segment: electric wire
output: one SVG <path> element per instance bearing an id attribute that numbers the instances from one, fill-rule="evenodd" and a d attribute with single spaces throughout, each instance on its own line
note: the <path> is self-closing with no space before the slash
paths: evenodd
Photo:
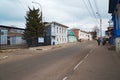
<path id="1" fill-rule="evenodd" d="M 98 23 L 99 23 L 96 16 L 95 12 L 93 8 L 90 0 L 87 0 L 90 6 L 92 12 L 94 16 L 94 17 Z"/>
<path id="2" fill-rule="evenodd" d="M 22 9 L 23 8 L 26 12 L 27 10 L 21 1 L 22 0 L 18 0 L 21 5 Z"/>
<path id="3" fill-rule="evenodd" d="M 90 15 L 91 17 L 92 15 L 92 13 L 90 12 L 89 8 L 84 0 L 83 1 L 83 2 L 85 5 L 85 6 L 87 9 Z"/>
<path id="4" fill-rule="evenodd" d="M 95 7 L 97 12 L 99 13 L 99 9 L 97 5 L 98 5 L 96 1 L 97 0 L 93 0 Z"/>

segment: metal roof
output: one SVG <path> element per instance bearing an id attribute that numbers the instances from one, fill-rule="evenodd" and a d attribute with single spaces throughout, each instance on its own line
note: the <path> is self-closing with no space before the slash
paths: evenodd
<path id="1" fill-rule="evenodd" d="M 15 29 L 24 30 L 26 29 L 16 27 L 10 26 L 8 26 L 0 25 L 0 27 L 4 28 L 8 28 L 11 29 L 9 28 Z"/>

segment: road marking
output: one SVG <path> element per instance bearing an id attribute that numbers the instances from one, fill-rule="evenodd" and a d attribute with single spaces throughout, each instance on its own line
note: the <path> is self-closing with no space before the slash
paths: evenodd
<path id="1" fill-rule="evenodd" d="M 81 60 L 74 68 L 75 71 L 77 69 L 79 65 L 83 63 L 83 60 Z"/>
<path id="2" fill-rule="evenodd" d="M 93 52 L 93 48 L 92 51 L 91 49 L 89 53 L 92 53 Z"/>
<path id="3" fill-rule="evenodd" d="M 90 55 L 88 54 L 83 58 L 85 59 Z"/>
<path id="4" fill-rule="evenodd" d="M 89 54 L 93 52 L 93 51 L 96 47 L 93 48 L 93 49 L 89 51 L 89 53 L 82 59 L 84 60 L 82 60 L 75 66 L 73 70 L 75 71 L 79 66 L 80 65 L 84 62 L 84 61 L 89 55 Z M 68 78 L 68 76 L 67 76 L 62 79 L 63 80 L 67 80 Z"/>
<path id="5" fill-rule="evenodd" d="M 62 79 L 63 80 L 67 80 L 68 77 L 67 76 Z"/>
<path id="6" fill-rule="evenodd" d="M 89 53 L 92 53 L 93 51 L 96 47 L 96 46 L 92 49 L 91 49 Z"/>
<path id="7" fill-rule="evenodd" d="M 75 71 L 81 63 L 82 64 L 84 60 L 85 59 L 89 56 L 90 52 L 91 54 L 95 48 L 95 47 L 91 50 L 90 51 L 84 58 L 84 59 L 79 62 L 74 68 Z"/>

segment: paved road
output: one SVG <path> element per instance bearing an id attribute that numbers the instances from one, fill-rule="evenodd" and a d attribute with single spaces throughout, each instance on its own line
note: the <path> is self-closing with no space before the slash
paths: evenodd
<path id="1" fill-rule="evenodd" d="M 120 80 L 120 55 L 119 57 L 115 51 L 111 51 L 107 49 L 107 46 L 96 46 L 96 48 L 92 51 L 91 52 L 87 58 L 83 59 L 81 63 L 75 71 L 71 75 L 67 76 L 67 80 Z"/>
<path id="2" fill-rule="evenodd" d="M 94 48 L 95 47 L 95 43 L 93 42 L 86 42 L 88 43 L 78 44 L 71 47 L 59 49 L 54 51 L 47 52 L 44 54 L 40 55 L 38 54 L 28 58 L 23 58 L 23 59 L 10 62 L 0 64 L 0 80 L 63 80 L 64 77 L 69 74 L 72 73 L 73 68 L 90 52 L 90 50 Z M 21 52 L 23 53 L 22 50 Z"/>

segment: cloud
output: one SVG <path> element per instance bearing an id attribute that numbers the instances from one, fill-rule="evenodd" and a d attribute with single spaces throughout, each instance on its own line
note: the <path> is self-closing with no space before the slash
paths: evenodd
<path id="1" fill-rule="evenodd" d="M 0 25 L 12 26 L 21 28 L 25 29 L 25 24 L 22 20 L 21 22 L 19 21 L 4 21 L 0 23 Z"/>
<path id="2" fill-rule="evenodd" d="M 22 10 L 22 6 L 21 8 L 20 5 L 17 1 L 16 3 L 13 1 L 3 0 L 5 1 L 1 2 L 0 9 L 1 7 L 1 13 L 0 17 L 2 17 L 2 19 L 9 19 L 9 18 L 13 19 L 17 19 L 21 17 L 23 17 L 24 13 L 25 13 L 23 9 Z M 8 5 L 10 6 L 7 6 Z"/>
<path id="3" fill-rule="evenodd" d="M 97 25 L 98 27 L 99 25 L 99 19 L 96 13 L 97 18 L 97 22 L 96 19 L 92 16 L 90 15 L 88 11 L 83 2 L 83 0 L 70 0 L 72 1 L 64 0 L 1 0 L 1 4 L 0 7 L 1 11 L 0 20 L 0 24 L 9 25 L 13 25 L 21 27 L 25 27 L 25 20 L 24 16 L 26 16 L 26 12 L 28 9 L 28 5 L 31 9 L 34 5 L 34 7 L 39 8 L 41 7 L 43 12 L 43 20 L 46 21 L 50 21 L 48 22 L 55 21 L 61 23 L 70 27 L 71 28 L 75 27 L 89 31 L 90 29 L 91 31 L 93 27 Z M 99 12 L 101 15 L 103 23 L 103 30 L 105 30 L 108 25 L 108 21 L 111 17 L 112 16 L 108 15 L 108 0 L 95 0 L 94 1 L 96 1 L 97 5 L 99 9 Z M 36 1 L 36 2 L 40 3 L 40 5 L 32 3 L 32 1 Z M 94 3 L 93 4 L 93 0 L 89 0 L 92 2 L 92 6 Z M 95 11 L 95 6 L 93 6 L 93 7 Z M 84 1 L 87 2 L 87 0 Z M 8 5 L 10 6 L 5 6 Z M 91 11 L 90 7 L 89 8 Z"/>

